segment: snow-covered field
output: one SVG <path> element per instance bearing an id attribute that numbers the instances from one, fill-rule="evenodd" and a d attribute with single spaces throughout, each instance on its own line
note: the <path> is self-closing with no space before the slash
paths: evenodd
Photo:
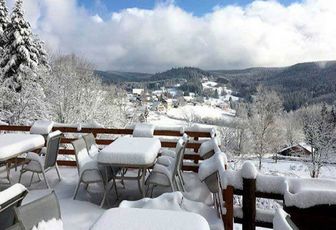
<path id="1" fill-rule="evenodd" d="M 202 120 L 207 121 L 224 121 L 228 122 L 232 120 L 232 118 L 235 114 L 233 110 L 224 110 L 219 108 L 206 105 L 195 105 L 197 106 L 190 105 L 186 105 L 181 107 L 169 109 L 167 113 L 167 116 L 171 118 L 183 120 L 200 121 Z"/>

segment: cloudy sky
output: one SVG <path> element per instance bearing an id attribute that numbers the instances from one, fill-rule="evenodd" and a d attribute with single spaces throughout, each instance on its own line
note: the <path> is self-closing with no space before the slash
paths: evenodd
<path id="1" fill-rule="evenodd" d="M 144 0 L 25 0 L 24 5 L 27 19 L 31 24 L 35 33 L 39 34 L 51 50 L 64 53 L 74 53 L 84 56 L 96 65 L 97 69 L 131 71 L 156 72 L 179 66 L 194 66 L 206 69 L 226 69 L 243 68 L 255 66 L 283 66 L 305 61 L 326 60 L 336 59 L 336 0 L 272 0 L 268 1 L 230 0 L 186 0 L 166 1 Z M 7 0 L 10 8 L 15 0 Z"/>

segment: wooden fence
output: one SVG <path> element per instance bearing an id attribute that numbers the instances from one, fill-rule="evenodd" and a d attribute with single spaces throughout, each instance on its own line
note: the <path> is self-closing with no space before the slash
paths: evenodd
<path id="1" fill-rule="evenodd" d="M 280 201 L 283 205 L 283 209 L 289 214 L 291 219 L 298 229 L 308 230 L 323 229 L 336 229 L 336 205 L 319 205 L 307 208 L 301 208 L 290 206 L 286 206 L 283 194 L 267 193 L 258 191 L 256 185 L 256 179 L 247 179 L 243 178 L 243 189 L 237 189 L 232 186 L 228 186 L 227 188 L 222 190 L 224 205 L 226 209 L 226 213 L 222 217 L 224 222 L 225 230 L 232 230 L 234 222 L 242 224 L 242 230 L 255 230 L 258 225 L 258 227 L 273 228 L 273 225 L 272 221 L 267 222 L 267 221 L 258 219 L 258 210 L 256 207 L 257 198 L 271 199 Z M 243 206 L 241 207 L 242 211 L 242 215 L 240 216 L 235 213 L 234 201 L 234 195 L 242 196 L 242 200 Z"/>
<path id="2" fill-rule="evenodd" d="M 133 133 L 133 129 L 98 128 L 82 128 L 79 130 L 75 127 L 59 127 L 55 126 L 52 131 L 59 130 L 65 135 L 61 140 L 61 145 L 59 151 L 59 155 L 68 156 L 74 155 L 74 151 L 71 145 L 68 145 L 75 139 L 73 134 L 82 134 L 93 133 L 96 138 L 96 143 L 101 146 L 107 145 L 111 143 L 119 136 L 126 135 L 130 135 Z M 199 138 L 210 138 L 211 134 L 209 132 L 189 131 L 185 132 L 191 137 L 191 141 L 188 143 L 187 148 L 190 151 L 186 151 L 184 158 L 183 170 L 197 172 L 200 158 L 199 154 L 197 153 L 201 143 Z M 183 136 L 179 130 L 155 130 L 154 135 L 162 139 L 161 142 L 162 147 L 175 148 L 177 142 L 177 138 Z M 31 126 L 18 126 L 12 125 L 8 126 L 4 125 L 0 125 L 0 131 L 7 132 L 29 132 Z M 73 160 L 58 160 L 58 165 L 69 166 L 76 166 L 76 162 Z M 170 140 L 165 140 L 168 138 L 173 138 Z"/>

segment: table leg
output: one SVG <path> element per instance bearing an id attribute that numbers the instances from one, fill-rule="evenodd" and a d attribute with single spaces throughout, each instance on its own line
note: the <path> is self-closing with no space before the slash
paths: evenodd
<path id="1" fill-rule="evenodd" d="M 145 180 L 146 172 L 146 168 L 143 168 L 142 171 L 141 185 L 142 189 L 142 196 L 144 199 L 145 195 Z"/>
<path id="2" fill-rule="evenodd" d="M 7 179 L 10 185 L 11 185 L 10 176 L 10 171 L 11 163 L 9 160 L 6 165 L 8 166 L 6 167 L 7 173 Z"/>
<path id="3" fill-rule="evenodd" d="M 107 168 L 108 166 L 103 167 L 105 168 L 105 189 L 103 197 L 101 204 L 101 206 L 102 208 L 104 204 L 106 199 L 107 199 L 108 185 L 108 170 Z"/>

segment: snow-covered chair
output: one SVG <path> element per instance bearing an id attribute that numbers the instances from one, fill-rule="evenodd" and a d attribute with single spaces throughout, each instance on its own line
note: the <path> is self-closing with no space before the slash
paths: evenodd
<path id="1" fill-rule="evenodd" d="M 88 152 L 86 145 L 86 143 L 83 138 L 80 138 L 72 142 L 75 152 L 77 167 L 79 176 L 79 180 L 76 188 L 75 191 L 73 199 L 77 198 L 76 197 L 81 183 L 84 183 L 86 186 L 86 189 L 89 184 L 96 183 L 102 183 L 104 187 L 104 191 L 105 189 L 105 181 L 102 173 L 99 169 L 98 167 L 98 163 L 95 159 L 91 158 Z"/>
<path id="2" fill-rule="evenodd" d="M 97 144 L 96 143 L 94 135 L 91 132 L 90 134 L 84 135 L 83 138 L 86 144 L 86 147 L 88 151 L 89 156 L 95 161 L 97 161 L 98 154 L 100 150 Z M 102 174 L 105 181 L 109 181 L 112 179 L 114 184 L 115 184 L 115 180 L 114 178 L 116 174 L 120 171 L 120 168 L 118 167 L 111 167 L 105 166 L 98 164 L 98 169 L 102 172 L 104 172 Z M 122 183 L 124 186 L 123 180 Z"/>
<path id="3" fill-rule="evenodd" d="M 137 124 L 136 124 L 133 130 L 133 137 L 150 137 L 148 138 L 154 137 L 154 134 L 155 126 L 151 124 L 143 123 L 139 123 Z"/>
<path id="4" fill-rule="evenodd" d="M 97 146 L 94 135 L 91 132 L 90 134 L 84 135 L 83 138 L 86 144 L 86 147 L 88 151 L 89 156 L 94 159 L 96 160 L 99 152 L 98 144 Z"/>
<path id="5" fill-rule="evenodd" d="M 220 151 L 217 140 L 215 137 L 214 137 L 209 140 L 202 143 L 198 151 L 199 154 L 201 158 L 206 159 L 207 159 L 214 155 L 214 153 Z"/>
<path id="6" fill-rule="evenodd" d="M 280 208 L 278 208 L 275 213 L 273 220 L 273 229 L 276 230 L 297 230 L 299 229 L 290 218 L 290 215 Z"/>
<path id="7" fill-rule="evenodd" d="M 187 141 L 186 142 L 187 136 L 183 137 L 178 140 L 176 148 L 177 152 L 175 157 L 163 156 L 161 158 L 160 163 L 155 163 L 154 167 L 146 181 L 147 188 L 148 190 L 150 185 L 154 185 L 152 186 L 152 193 L 155 186 L 171 187 L 172 191 L 184 190 L 182 179 L 181 170 L 183 158 Z"/>
<path id="8" fill-rule="evenodd" d="M 227 168 L 227 159 L 226 154 L 220 151 L 217 151 L 214 155 L 207 159 L 201 162 L 199 168 L 198 173 L 200 180 L 206 184 L 209 190 L 213 193 L 217 193 L 219 192 L 218 181 L 218 173 L 221 171 L 225 171 Z"/>
<path id="9" fill-rule="evenodd" d="M 20 206 L 22 201 L 27 194 L 28 192 L 26 188 L 21 184 L 16 184 L 12 186 L 5 190 L 0 192 L 0 229 L 5 229 L 11 227 L 15 222 L 14 207 L 16 207 Z"/>
<path id="10" fill-rule="evenodd" d="M 34 122 L 30 129 L 30 134 L 39 134 L 43 136 L 44 136 L 45 139 L 47 139 L 48 134 L 51 132 L 54 124 L 54 122 L 45 120 L 39 120 Z"/>
<path id="11" fill-rule="evenodd" d="M 48 223 L 57 221 L 60 222 L 62 221 L 61 218 L 60 206 L 56 195 L 54 191 L 49 194 L 43 197 L 22 206 L 15 208 L 15 214 L 18 221 L 21 226 L 21 229 L 26 230 L 36 229 L 35 227 L 39 225 L 40 223 L 44 223 L 45 229 L 54 229 L 51 224 L 49 226 Z M 59 224 L 62 225 L 62 223 Z M 55 226 L 55 224 L 52 225 Z M 55 228 L 58 229 L 60 228 Z"/>
<path id="12" fill-rule="evenodd" d="M 48 134 L 47 140 L 47 144 L 45 156 L 41 156 L 36 153 L 32 152 L 27 153 L 26 159 L 22 166 L 21 173 L 20 172 L 19 183 L 21 180 L 22 174 L 26 172 L 32 172 L 32 176 L 30 182 L 30 186 L 32 182 L 35 173 L 44 175 L 43 176 L 46 184 L 49 189 L 49 186 L 45 173 L 51 169 L 55 167 L 58 177 L 60 181 L 61 179 L 57 163 L 57 157 L 59 150 L 60 140 L 62 136 L 62 133 L 58 130 Z"/>
<path id="13" fill-rule="evenodd" d="M 168 167 L 176 161 L 177 155 L 179 158 L 177 161 L 178 165 L 177 166 L 177 171 L 178 177 L 181 183 L 183 190 L 184 190 L 183 184 L 184 185 L 185 183 L 183 178 L 182 165 L 183 159 L 186 146 L 188 143 L 189 139 L 188 135 L 184 133 L 181 139 L 183 139 L 182 140 L 184 144 L 182 154 L 178 155 L 179 149 L 180 148 L 179 141 L 177 143 L 175 150 L 171 150 L 165 149 L 161 151 L 161 155 L 157 160 L 156 164 L 160 164 L 165 166 Z"/>

